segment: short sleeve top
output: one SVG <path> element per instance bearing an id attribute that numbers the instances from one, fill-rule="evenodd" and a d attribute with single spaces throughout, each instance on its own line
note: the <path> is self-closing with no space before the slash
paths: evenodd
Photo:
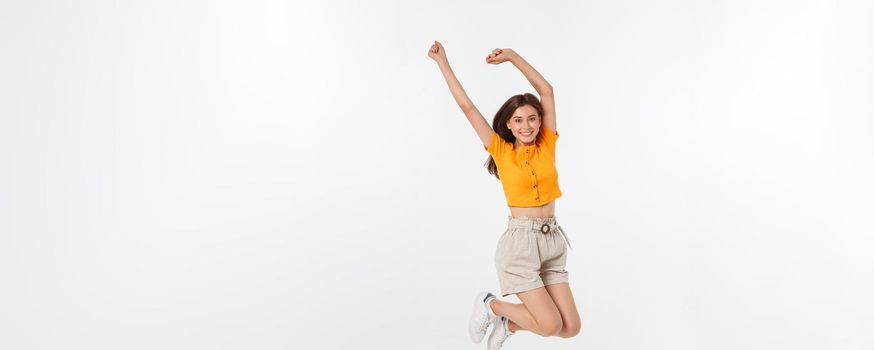
<path id="1" fill-rule="evenodd" d="M 541 206 L 561 196 L 561 192 L 558 185 L 558 176 L 555 165 L 555 144 L 559 135 L 557 131 L 552 131 L 541 126 L 534 144 L 516 148 L 513 144 L 506 141 L 499 135 L 493 132 L 489 146 L 484 147 L 493 158 L 496 164 L 499 177 L 501 181 L 508 206 L 525 207 Z"/>

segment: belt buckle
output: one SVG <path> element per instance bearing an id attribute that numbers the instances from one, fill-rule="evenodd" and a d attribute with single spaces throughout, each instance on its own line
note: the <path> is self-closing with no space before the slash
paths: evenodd
<path id="1" fill-rule="evenodd" d="M 543 224 L 541 228 L 540 229 L 542 233 L 547 234 L 550 230 L 550 228 L 549 224 Z"/>

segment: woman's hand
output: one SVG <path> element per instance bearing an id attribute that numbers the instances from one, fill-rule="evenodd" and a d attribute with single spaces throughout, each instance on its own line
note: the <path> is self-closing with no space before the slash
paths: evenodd
<path id="1" fill-rule="evenodd" d="M 439 42 L 435 40 L 433 45 L 430 48 L 428 52 L 428 56 L 437 62 L 437 63 L 446 62 L 447 58 L 445 53 L 445 49 L 443 47 Z"/>
<path id="2" fill-rule="evenodd" d="M 486 58 L 486 62 L 490 64 L 499 64 L 510 60 L 517 56 L 517 54 L 513 50 L 508 48 L 503 49 L 495 48 Z"/>

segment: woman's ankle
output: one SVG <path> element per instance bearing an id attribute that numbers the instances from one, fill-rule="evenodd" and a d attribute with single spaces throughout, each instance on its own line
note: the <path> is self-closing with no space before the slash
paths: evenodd
<path id="1" fill-rule="evenodd" d="M 501 301 L 496 298 L 498 297 L 493 297 L 495 298 L 491 298 L 486 301 L 486 308 L 490 316 L 495 317 L 496 317 L 503 316 L 498 313 L 496 309 Z"/>
<path id="2" fill-rule="evenodd" d="M 519 330 L 522 329 L 520 326 L 511 320 L 508 320 L 507 326 L 508 330 L 512 333 L 514 333 Z"/>

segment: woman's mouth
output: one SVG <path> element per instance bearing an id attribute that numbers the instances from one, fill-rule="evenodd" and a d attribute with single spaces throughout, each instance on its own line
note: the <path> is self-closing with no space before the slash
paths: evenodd
<path id="1" fill-rule="evenodd" d="M 525 136 L 529 136 L 533 134 L 533 131 L 529 131 L 531 132 L 520 132 L 521 135 Z"/>

